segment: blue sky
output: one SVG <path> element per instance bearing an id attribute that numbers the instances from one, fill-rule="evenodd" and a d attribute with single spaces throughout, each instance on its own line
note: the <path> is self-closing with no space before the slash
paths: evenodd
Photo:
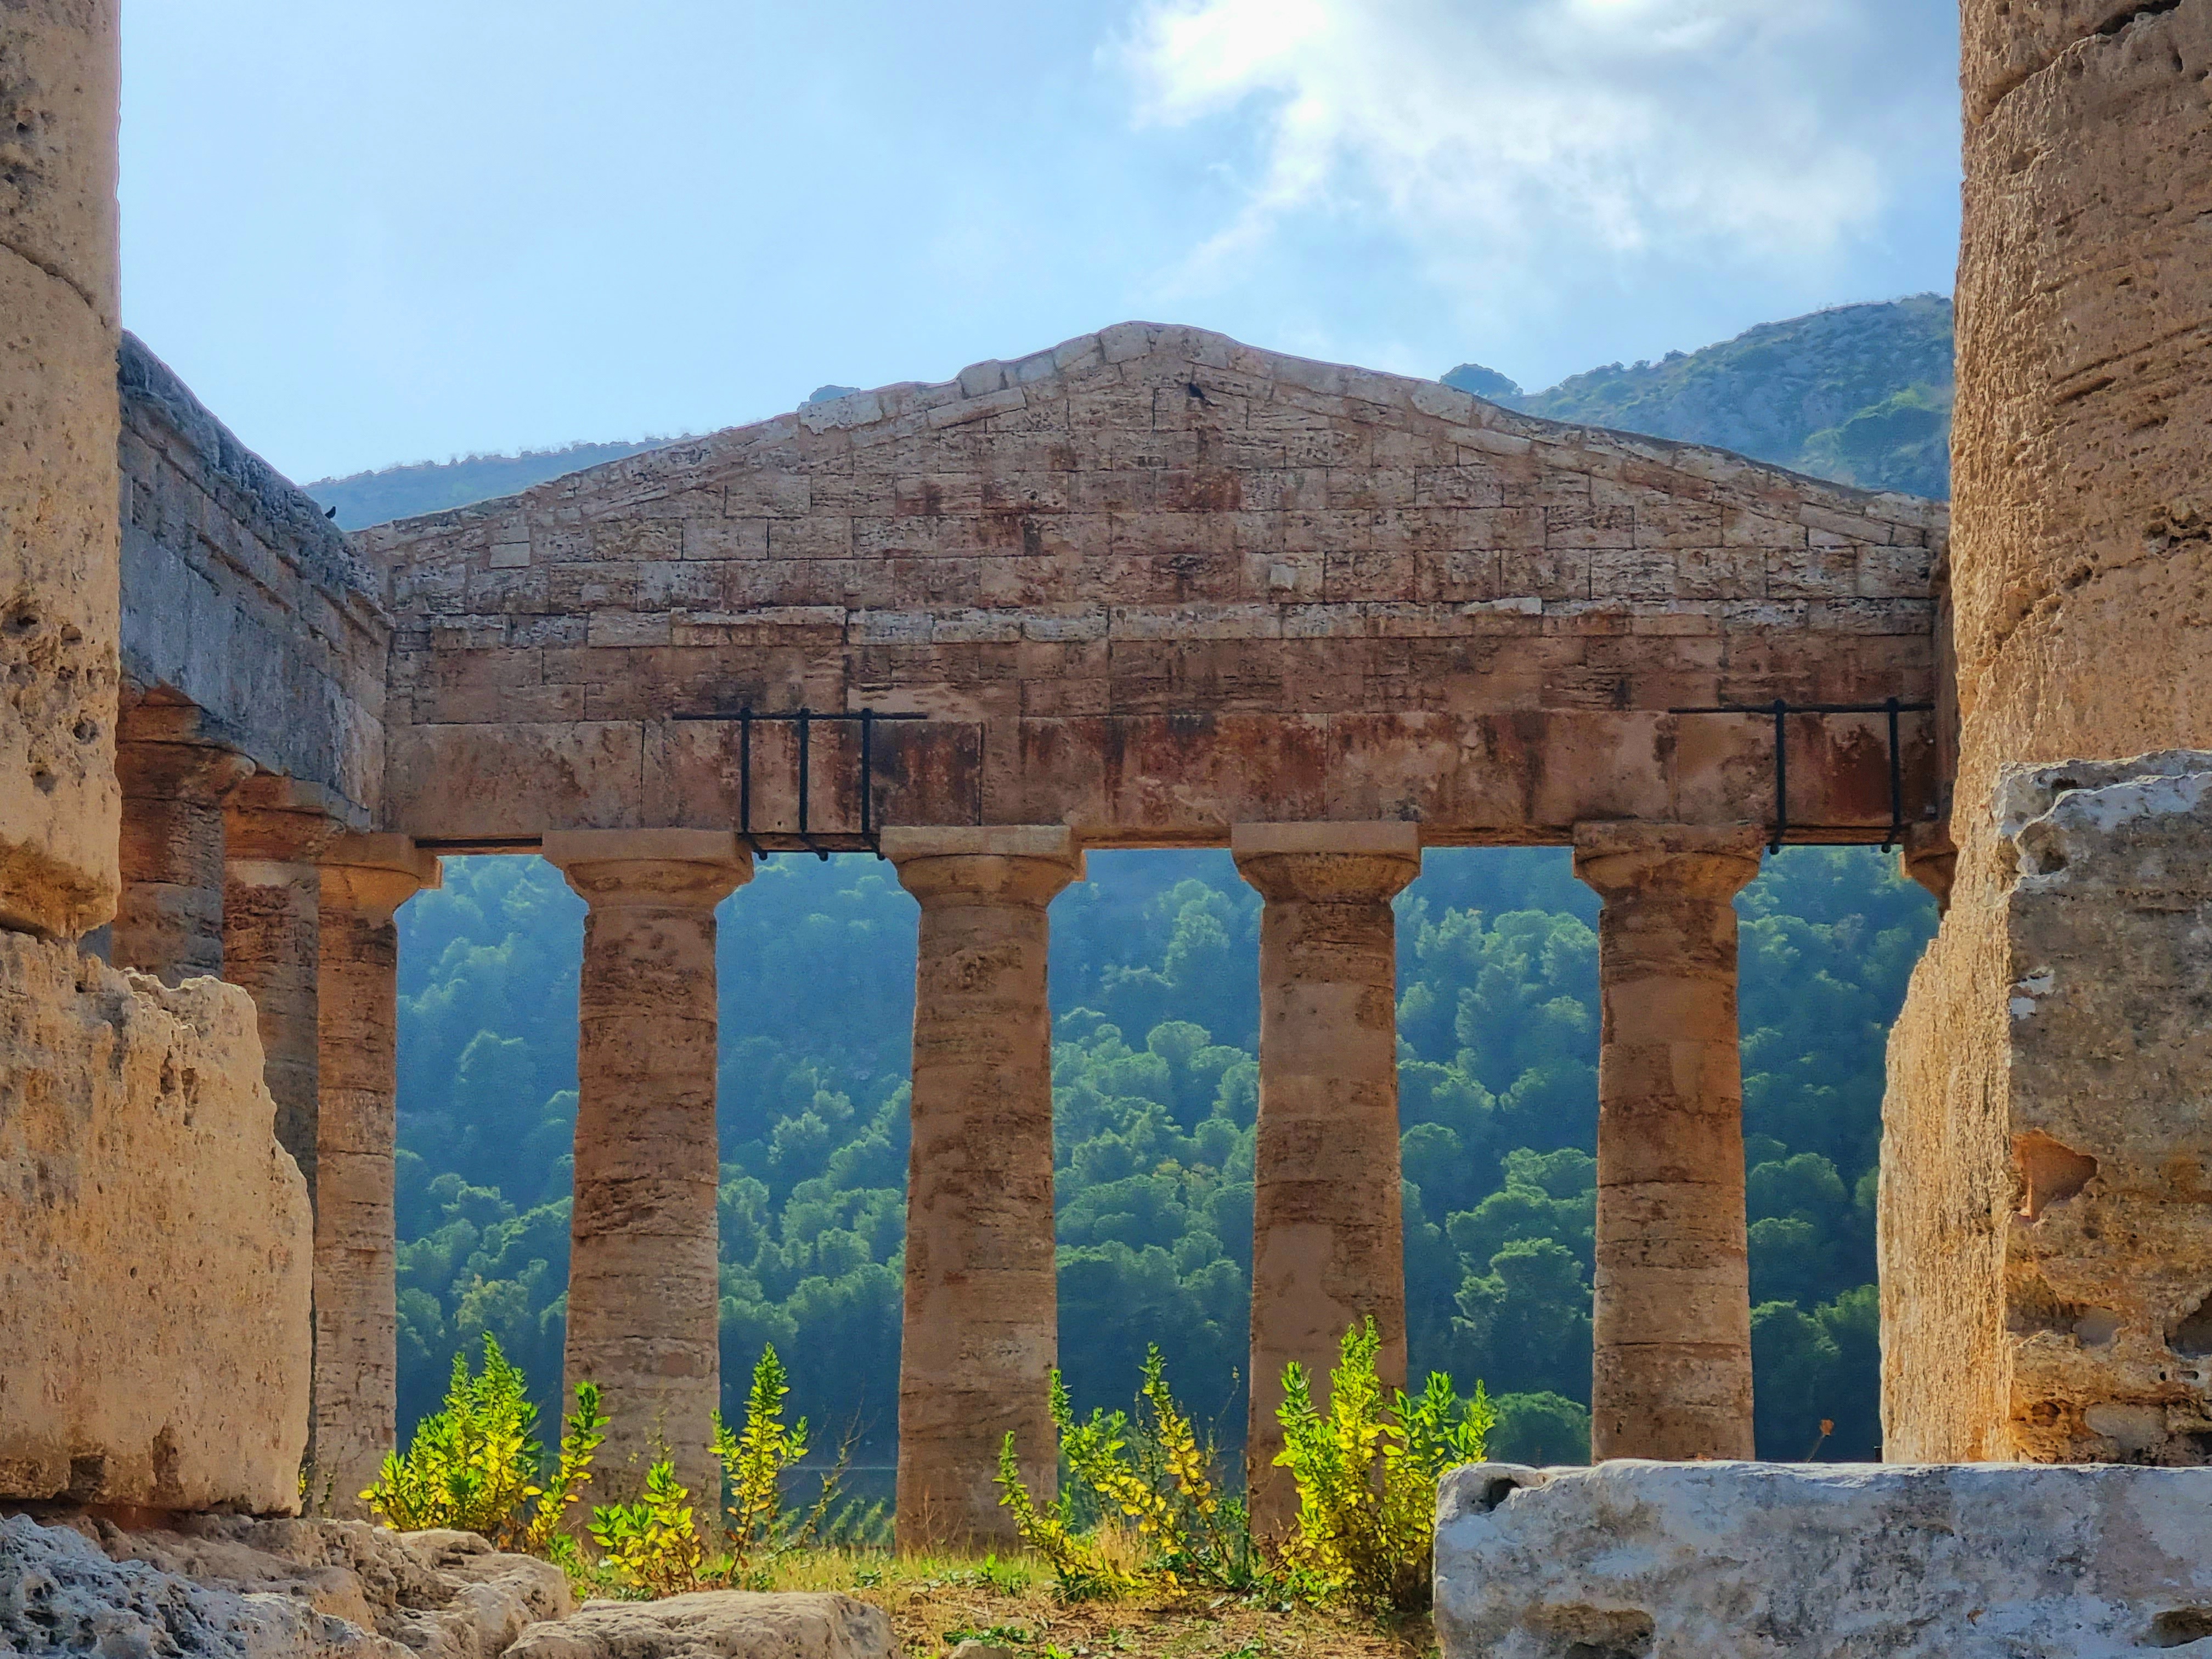
<path id="1" fill-rule="evenodd" d="M 1594 364 L 1690 348 L 1822 305 L 1949 288 L 1957 236 L 1956 20 L 1942 0 L 132 0 L 125 15 L 124 317 L 246 441 L 298 479 L 464 453 L 718 428 L 790 408 L 817 385 L 936 379 L 1128 318 L 1194 323 L 1279 349 L 1421 374 L 1479 360 L 1536 387 Z"/>

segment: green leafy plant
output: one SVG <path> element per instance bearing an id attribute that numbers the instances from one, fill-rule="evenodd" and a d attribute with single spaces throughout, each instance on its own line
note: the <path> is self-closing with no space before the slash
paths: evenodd
<path id="1" fill-rule="evenodd" d="M 543 1447 L 534 1435 L 538 1409 L 529 1401 L 526 1380 L 486 1333 L 483 1372 L 472 1375 L 465 1355 L 456 1355 L 443 1408 L 419 1423 L 406 1453 L 387 1452 L 376 1481 L 360 1496 L 387 1524 L 402 1532 L 447 1527 L 479 1533 L 498 1548 L 546 1554 L 554 1548 L 562 1519 L 590 1478 L 591 1460 L 607 1432 L 598 1387 L 587 1382 L 577 1385 L 574 1411 L 565 1418 L 556 1463 L 550 1474 L 543 1468 Z"/>
<path id="2" fill-rule="evenodd" d="M 590 1525 L 591 1536 L 604 1553 L 605 1561 L 629 1587 L 653 1599 L 696 1590 L 727 1578 L 726 1559 L 709 1563 L 687 1489 L 676 1480 L 672 1462 L 663 1459 L 651 1465 L 643 1497 L 637 1501 L 595 1506 Z"/>
<path id="3" fill-rule="evenodd" d="M 1382 1387 L 1376 1369 L 1380 1340 L 1371 1317 L 1345 1334 L 1326 1411 L 1315 1407 L 1307 1377 L 1295 1361 L 1285 1366 L 1280 1419 L 1285 1443 L 1275 1463 L 1291 1470 L 1300 1498 L 1297 1531 L 1286 1549 L 1291 1565 L 1310 1573 L 1334 1595 L 1376 1613 L 1416 1613 L 1429 1603 L 1436 1485 L 1446 1468 L 1482 1460 L 1485 1437 L 1497 1418 L 1480 1381 L 1472 1401 L 1459 1401 L 1448 1374 L 1431 1373 L 1419 1396 Z"/>
<path id="4" fill-rule="evenodd" d="M 738 1575 L 752 1574 L 819 1528 L 834 1496 L 836 1476 L 842 1473 L 842 1455 L 812 1510 L 795 1523 L 784 1510 L 781 1486 L 783 1474 L 801 1461 L 808 1451 L 808 1425 L 805 1417 L 787 1426 L 783 1420 L 784 1403 L 789 1394 L 787 1374 L 772 1345 L 765 1346 L 752 1373 L 743 1429 L 733 1433 L 716 1411 L 713 1449 L 726 1474 L 728 1493 L 725 1504 L 726 1541 Z"/>
<path id="5" fill-rule="evenodd" d="M 1218 1454 L 1211 1441 L 1200 1442 L 1190 1415 L 1173 1399 L 1158 1347 L 1149 1347 L 1133 1412 L 1094 1410 L 1087 1419 L 1077 1419 L 1059 1371 L 1052 1374 L 1049 1404 L 1070 1478 L 1051 1509 L 1040 1510 L 1019 1480 L 1011 1437 L 1002 1450 L 998 1483 L 1025 1541 L 1053 1566 L 1062 1599 L 1121 1594 L 1139 1587 L 1170 1592 L 1206 1588 L 1245 1594 L 1269 1581 L 1271 1574 L 1252 1538 L 1243 1504 L 1224 1493 L 1216 1474 Z M 1116 1559 L 1116 1532 L 1133 1539 L 1133 1564 Z M 1079 1525 L 1087 1506 L 1092 1523 L 1086 1533 Z"/>

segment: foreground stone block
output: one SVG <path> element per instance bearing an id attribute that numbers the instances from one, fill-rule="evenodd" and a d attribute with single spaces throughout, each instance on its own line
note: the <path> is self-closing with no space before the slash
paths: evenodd
<path id="1" fill-rule="evenodd" d="M 1539 1470 L 1506 1464 L 1479 1464 L 1448 1474 L 1438 1494 L 1436 1626 L 1444 1659 L 2104 1659 L 2160 1647 L 2212 1651 L 2212 1473 L 2112 1467 L 1675 1464 L 1620 1460 L 1588 1469 Z"/>
<path id="2" fill-rule="evenodd" d="M 304 1181 L 276 1145 L 252 1003 L 238 988 L 202 978 L 174 990 L 143 975 L 119 973 L 66 945 L 0 933 L 0 1498 L 56 1498 L 180 1510 L 290 1510 L 307 1425 L 311 1224 Z"/>
<path id="3" fill-rule="evenodd" d="M 507 1651 L 508 1659 L 897 1659 L 890 1622 L 883 1610 L 842 1594 L 711 1592 L 676 1596 L 652 1603 L 592 1601 L 566 1621 L 533 1626 Z"/>
<path id="4" fill-rule="evenodd" d="M 2008 768 L 2000 778 L 1993 821 L 2003 875 L 1974 918 L 2001 946 L 1983 962 L 1948 931 L 1916 975 L 1916 988 L 1948 975 L 1964 1014 L 1939 1023 L 1933 1000 L 1916 1000 L 1892 1038 L 1881 1186 L 1885 1446 L 1891 1457 L 2198 1464 L 2212 1457 L 2212 753 L 2180 750 L 2108 762 Z M 1969 1115 L 1959 1115 L 1960 1074 L 1986 1076 Z"/>
<path id="5" fill-rule="evenodd" d="M 572 1605 L 564 1576 L 547 1562 L 495 1553 L 475 1534 L 446 1532 L 401 1534 L 359 1522 L 200 1517 L 178 1531 L 125 1532 L 104 1522 L 45 1526 L 20 1516 L 0 1521 L 0 1653 L 219 1656 L 225 1659 L 296 1659 L 302 1656 L 345 1656 L 347 1659 L 498 1659 L 526 1629 L 567 1614 Z"/>

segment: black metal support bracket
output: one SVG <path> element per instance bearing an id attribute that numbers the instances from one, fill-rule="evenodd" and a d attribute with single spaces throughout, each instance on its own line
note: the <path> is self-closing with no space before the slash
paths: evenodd
<path id="1" fill-rule="evenodd" d="M 1768 704 L 1713 705 L 1669 708 L 1672 714 L 1771 714 L 1773 725 L 1775 806 L 1768 851 L 1779 852 L 1789 827 L 1787 803 L 1788 760 L 1787 719 L 1795 714 L 1886 714 L 1887 718 L 1887 747 L 1892 821 L 1881 849 L 1886 851 L 1902 842 L 1905 830 L 1899 718 L 1902 714 L 1933 712 L 1935 704 L 1926 702 L 1905 702 L 1893 696 L 1879 702 L 1793 704 L 1778 697 Z"/>
<path id="2" fill-rule="evenodd" d="M 826 861 L 833 851 L 869 851 L 882 858 L 879 828 L 875 823 L 872 800 L 875 726 L 878 721 L 924 720 L 925 714 L 862 709 L 852 712 L 814 711 L 804 706 L 792 712 L 757 712 L 748 705 L 737 710 L 675 714 L 672 720 L 735 722 L 739 728 L 739 835 L 757 857 L 765 860 L 774 854 L 758 838 L 763 835 L 792 835 L 803 849 Z M 859 832 L 814 832 L 811 823 L 811 730 L 817 723 L 857 723 L 860 729 L 860 763 L 857 781 Z M 752 732 L 757 722 L 785 722 L 796 726 L 797 825 L 795 831 L 756 830 L 752 822 Z"/>

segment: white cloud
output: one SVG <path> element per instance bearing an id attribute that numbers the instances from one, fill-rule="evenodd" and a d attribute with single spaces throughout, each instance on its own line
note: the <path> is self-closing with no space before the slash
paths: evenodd
<path id="1" fill-rule="evenodd" d="M 1256 158 L 1242 170 L 1239 208 L 1196 254 L 1184 276 L 1202 286 L 1308 216 L 1346 216 L 1405 237 L 1437 277 L 1535 286 L 1564 259 L 1629 271 L 1654 259 L 1804 269 L 1874 230 L 1908 174 L 1920 179 L 1954 165 L 1948 65 L 1926 15 L 1936 0 L 1143 0 L 1122 48 L 1145 123 L 1194 129 L 1224 118 L 1257 139 Z"/>

